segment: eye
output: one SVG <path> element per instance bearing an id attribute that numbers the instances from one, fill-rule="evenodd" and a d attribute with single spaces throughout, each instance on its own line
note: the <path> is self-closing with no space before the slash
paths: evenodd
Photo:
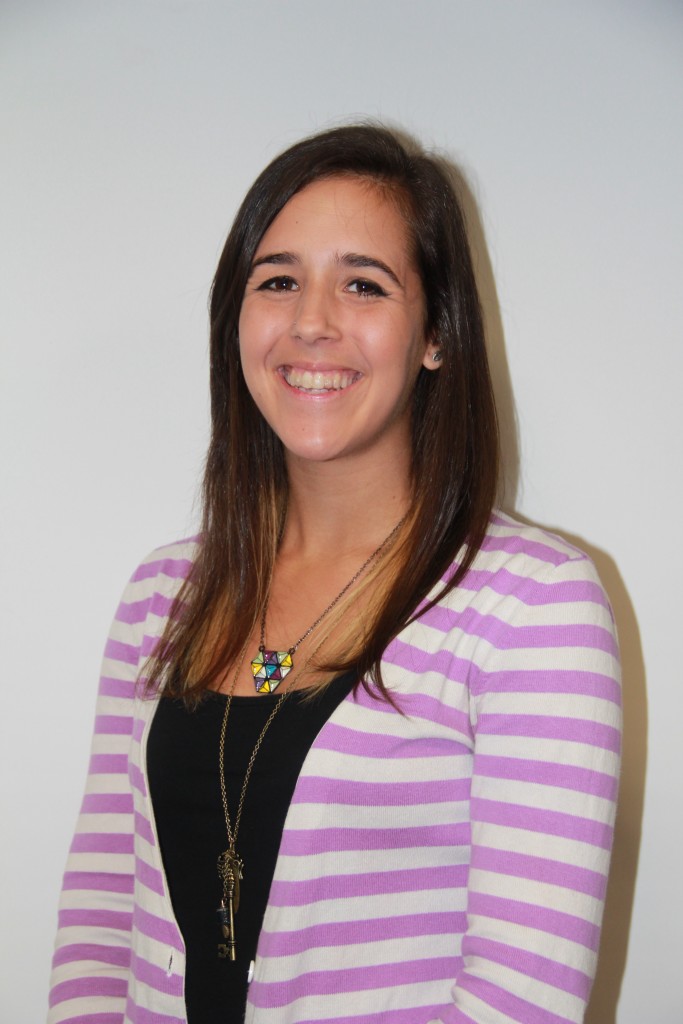
<path id="1" fill-rule="evenodd" d="M 286 276 L 276 276 L 266 280 L 257 286 L 257 291 L 286 292 L 295 290 L 298 287 L 296 282 L 293 278 Z"/>
<path id="2" fill-rule="evenodd" d="M 355 279 L 348 284 L 348 290 L 363 297 L 375 297 L 386 296 L 388 293 L 379 285 L 375 282 L 370 280 L 369 279 Z"/>

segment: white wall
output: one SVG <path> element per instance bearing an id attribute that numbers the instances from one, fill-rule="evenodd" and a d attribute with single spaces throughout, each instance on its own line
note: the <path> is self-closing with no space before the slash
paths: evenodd
<path id="1" fill-rule="evenodd" d="M 673 2 L 430 0 L 419 5 L 403 0 L 249 0 L 5 0 L 0 7 L 0 298 L 2 462 L 2 699 L 1 1020 L 21 1024 L 43 1019 L 58 888 L 86 765 L 95 684 L 103 639 L 121 587 L 137 560 L 152 547 L 189 531 L 207 430 L 206 295 L 223 236 L 245 188 L 270 156 L 303 134 L 351 114 L 375 114 L 400 123 L 462 163 L 477 201 L 486 243 L 480 261 L 510 452 L 511 392 L 517 407 L 522 465 L 514 502 L 521 513 L 573 536 L 595 556 L 617 611 L 625 659 L 626 755 L 614 874 L 591 1024 L 681 1024 L 682 872 L 680 612 L 673 588 L 683 569 L 674 533 L 681 500 L 681 436 L 683 6 Z"/>

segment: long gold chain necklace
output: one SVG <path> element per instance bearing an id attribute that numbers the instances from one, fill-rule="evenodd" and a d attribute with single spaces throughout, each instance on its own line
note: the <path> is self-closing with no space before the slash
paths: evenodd
<path id="1" fill-rule="evenodd" d="M 222 883 L 222 897 L 217 913 L 224 942 L 218 944 L 218 956 L 222 959 L 236 960 L 235 922 L 234 917 L 238 910 L 240 898 L 240 883 L 243 876 L 243 862 L 235 850 L 246 792 L 255 760 L 268 729 L 292 688 L 292 683 L 281 693 L 263 727 L 250 756 L 240 794 L 233 827 L 229 813 L 225 772 L 225 737 L 232 699 L 246 650 L 246 643 L 240 655 L 238 666 L 227 699 L 221 726 L 219 745 L 219 772 L 221 795 L 229 847 L 219 855 L 217 862 L 218 875 Z"/>
<path id="2" fill-rule="evenodd" d="M 240 898 L 240 883 L 243 877 L 244 864 L 237 852 L 236 847 L 244 801 L 256 757 L 272 721 L 293 689 L 294 679 L 279 696 L 262 729 L 250 756 L 241 789 L 234 824 L 231 820 L 228 806 L 225 770 L 225 738 L 232 701 L 247 647 L 248 641 L 242 649 L 227 697 L 220 733 L 219 746 L 219 772 L 221 795 L 226 827 L 228 846 L 218 857 L 217 868 L 222 885 L 222 899 L 217 911 L 223 942 L 218 945 L 218 956 L 222 959 L 236 960 L 235 916 L 238 910 Z M 407 517 L 404 516 L 382 543 L 369 557 L 329 605 L 293 646 L 286 651 L 270 651 L 265 648 L 265 625 L 268 599 L 261 616 L 259 653 L 251 664 L 257 692 L 272 693 L 293 668 L 293 655 L 302 642 L 311 634 L 376 558 L 380 557 L 396 537 Z"/>

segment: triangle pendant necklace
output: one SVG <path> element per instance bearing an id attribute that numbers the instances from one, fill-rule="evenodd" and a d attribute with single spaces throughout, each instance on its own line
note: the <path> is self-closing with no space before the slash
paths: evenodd
<path id="1" fill-rule="evenodd" d="M 294 655 L 298 647 L 317 627 L 371 564 L 393 540 L 405 522 L 407 514 L 399 522 L 381 544 L 369 557 L 313 623 L 295 643 L 286 650 L 266 649 L 265 636 L 266 617 L 269 600 L 269 595 L 265 602 L 260 621 L 260 640 L 258 652 L 251 662 L 251 666 L 256 692 L 266 694 L 274 692 L 282 681 L 294 669 Z"/>

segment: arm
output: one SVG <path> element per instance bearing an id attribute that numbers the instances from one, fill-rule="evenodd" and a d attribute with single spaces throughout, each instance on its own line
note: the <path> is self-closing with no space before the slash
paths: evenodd
<path id="1" fill-rule="evenodd" d="M 491 648 L 473 690 L 472 716 L 475 740 L 471 806 L 472 855 L 468 886 L 467 930 L 463 940 L 463 968 L 453 989 L 453 1005 L 441 1018 L 448 1024 L 577 1024 L 582 1021 L 595 970 L 613 831 L 620 750 L 620 707 L 618 655 L 611 611 L 590 562 L 578 555 L 520 581 L 518 589 L 502 586 L 488 629 Z"/>
<path id="2" fill-rule="evenodd" d="M 115 1024 L 124 1020 L 131 955 L 131 938 L 135 863 L 133 797 L 129 775 L 129 750 L 131 741 L 136 680 L 150 650 L 149 632 L 159 633 L 171 601 L 159 592 L 159 583 L 165 578 L 165 590 L 174 577 L 187 570 L 178 562 L 161 561 L 153 557 L 136 571 L 127 587 L 117 611 L 105 649 L 86 789 L 64 876 L 51 981 L 49 1024 L 86 1020 L 95 1024 Z"/>

